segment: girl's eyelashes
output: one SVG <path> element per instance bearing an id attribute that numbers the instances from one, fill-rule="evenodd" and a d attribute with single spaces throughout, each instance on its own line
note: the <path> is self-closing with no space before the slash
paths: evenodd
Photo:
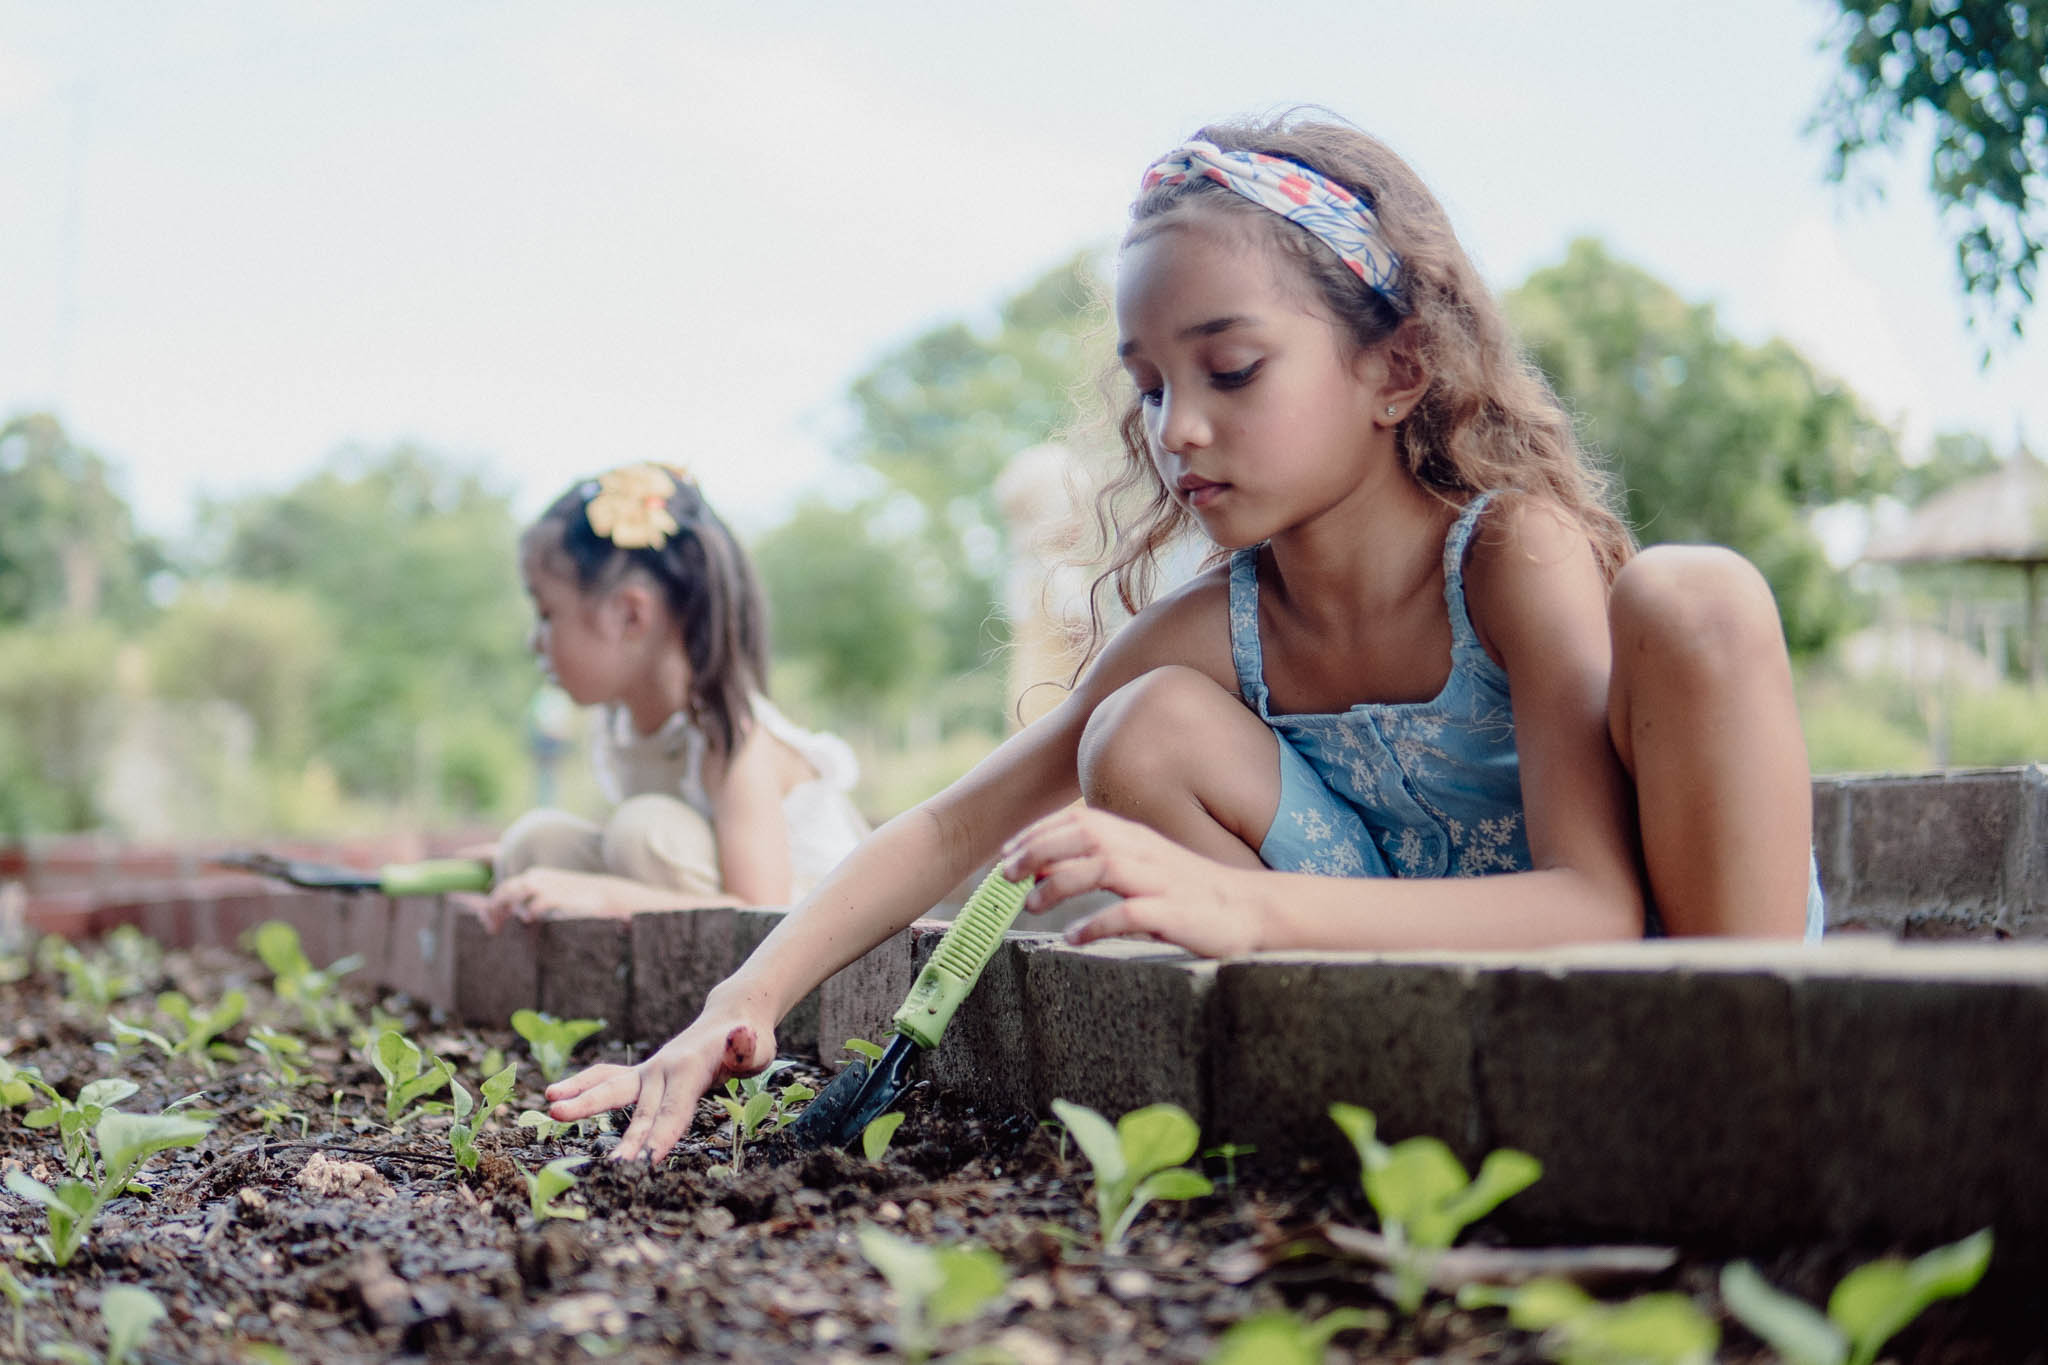
<path id="1" fill-rule="evenodd" d="M 1255 361 L 1240 369 L 1227 372 L 1211 372 L 1211 382 L 1214 387 L 1225 390 L 1241 388 L 1251 382 L 1263 365 L 1263 361 Z"/>

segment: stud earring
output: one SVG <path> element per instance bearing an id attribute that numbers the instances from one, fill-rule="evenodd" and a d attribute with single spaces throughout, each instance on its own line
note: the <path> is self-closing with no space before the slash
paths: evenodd
<path id="1" fill-rule="evenodd" d="M 1386 407 L 1386 414 L 1390 419 L 1396 415 L 1396 408 L 1393 404 Z"/>

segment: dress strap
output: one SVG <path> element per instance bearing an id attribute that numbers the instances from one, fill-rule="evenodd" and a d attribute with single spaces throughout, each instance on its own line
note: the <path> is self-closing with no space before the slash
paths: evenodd
<path id="1" fill-rule="evenodd" d="M 1480 493 L 1471 499 L 1447 534 L 1443 559 L 1445 600 L 1456 647 L 1478 647 L 1478 638 L 1470 622 L 1463 589 L 1463 567 L 1469 542 L 1482 514 L 1495 495 L 1493 489 Z"/>
<path id="2" fill-rule="evenodd" d="M 1268 717 L 1268 692 L 1263 679 L 1263 661 L 1258 632 L 1259 617 L 1256 572 L 1258 546 L 1237 549 L 1231 556 L 1228 595 L 1229 625 L 1232 653 L 1240 694 L 1262 719 Z"/>

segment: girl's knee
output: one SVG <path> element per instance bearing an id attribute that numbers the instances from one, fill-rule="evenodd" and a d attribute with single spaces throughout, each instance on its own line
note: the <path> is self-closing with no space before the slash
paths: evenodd
<path id="1" fill-rule="evenodd" d="M 517 818 L 500 837 L 494 861 L 494 875 L 498 882 L 537 866 L 575 871 L 597 871 L 602 869 L 599 830 L 592 822 L 559 810 L 544 808 L 529 811 Z"/>
<path id="2" fill-rule="evenodd" d="M 1711 676 L 1735 673 L 1753 677 L 1760 666 L 1786 666 L 1786 648 L 1775 600 L 1761 573 L 1738 553 L 1716 546 L 1662 545 L 1638 553 L 1614 579 L 1609 606 L 1616 672 L 1623 675 L 1649 666 Z"/>
<path id="3" fill-rule="evenodd" d="M 720 874 L 715 832 L 708 819 L 680 799 L 662 793 L 636 795 L 621 802 L 606 822 L 602 835 L 602 856 L 606 871 L 640 882 L 679 891 L 708 894 L 720 890 Z"/>
<path id="4" fill-rule="evenodd" d="M 1118 789 L 1139 785 L 1152 786 L 1183 774 L 1191 737 L 1214 733 L 1218 716 L 1225 708 L 1243 714 L 1242 707 L 1206 675 L 1190 667 L 1170 664 L 1134 678 L 1098 705 L 1085 726 L 1078 754 L 1083 795 L 1092 803 Z"/>

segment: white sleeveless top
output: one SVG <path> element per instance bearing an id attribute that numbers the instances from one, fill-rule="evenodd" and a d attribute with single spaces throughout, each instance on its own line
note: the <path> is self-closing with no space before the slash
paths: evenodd
<path id="1" fill-rule="evenodd" d="M 805 730 L 784 716 L 766 697 L 755 695 L 751 701 L 755 721 L 802 756 L 820 776 L 814 781 L 801 783 L 785 795 L 782 806 L 789 833 L 793 894 L 803 896 L 870 831 L 849 795 L 860 774 L 852 749 L 836 735 Z M 679 711 L 652 735 L 638 735 L 626 707 L 614 704 L 599 708 L 592 730 L 591 762 L 600 791 L 613 805 L 635 795 L 657 793 L 676 796 L 709 821 L 713 810 L 701 776 L 708 738 Z"/>

